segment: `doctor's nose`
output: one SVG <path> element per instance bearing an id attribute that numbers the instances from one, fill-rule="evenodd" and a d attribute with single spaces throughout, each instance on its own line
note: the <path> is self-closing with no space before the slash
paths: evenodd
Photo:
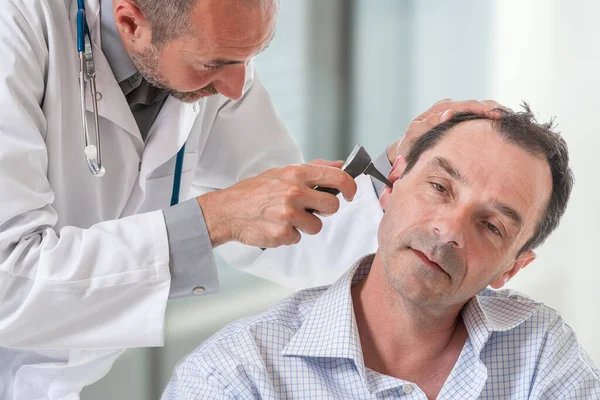
<path id="1" fill-rule="evenodd" d="M 217 77 L 213 83 L 214 87 L 223 95 L 233 100 L 239 100 L 242 96 L 246 78 L 246 64 L 234 64 L 226 67 Z"/>
<path id="2" fill-rule="evenodd" d="M 467 216 L 461 212 L 455 212 L 444 216 L 441 216 L 434 222 L 433 229 L 434 234 L 438 237 L 441 242 L 446 243 L 455 248 L 463 248 L 464 246 L 465 231 L 467 224 Z"/>

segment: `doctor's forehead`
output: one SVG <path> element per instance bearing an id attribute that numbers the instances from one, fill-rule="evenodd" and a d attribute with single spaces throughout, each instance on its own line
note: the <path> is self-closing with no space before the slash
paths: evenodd
<path id="1" fill-rule="evenodd" d="M 213 48 L 219 48 L 258 53 L 270 42 L 275 32 L 278 7 L 278 0 L 196 0 L 196 4 L 192 7 L 190 18 L 191 29 L 198 38 L 202 40 L 204 47 Z"/>

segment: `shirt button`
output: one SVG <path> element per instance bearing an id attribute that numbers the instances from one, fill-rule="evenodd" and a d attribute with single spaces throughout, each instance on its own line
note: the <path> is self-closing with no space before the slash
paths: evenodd
<path id="1" fill-rule="evenodd" d="M 196 286 L 193 290 L 194 295 L 200 295 L 204 293 L 205 292 L 205 288 L 201 286 L 197 287 Z"/>
<path id="2" fill-rule="evenodd" d="M 406 384 L 402 386 L 402 389 L 405 394 L 410 394 L 413 390 L 413 389 L 412 385 L 408 384 Z"/>

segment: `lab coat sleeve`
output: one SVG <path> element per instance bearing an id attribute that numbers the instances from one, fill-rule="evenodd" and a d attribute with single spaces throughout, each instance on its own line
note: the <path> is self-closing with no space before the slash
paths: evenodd
<path id="1" fill-rule="evenodd" d="M 295 289 L 331 283 L 344 272 L 360 257 L 376 250 L 376 232 L 382 212 L 370 179 L 358 179 L 359 192 L 352 203 L 347 204 L 342 200 L 342 209 L 332 217 L 325 218 L 323 231 L 316 236 L 304 235 L 299 245 L 263 250 L 232 242 L 219 247 L 217 251 L 229 264 L 241 270 Z M 243 98 L 238 101 L 228 101 L 222 105 L 213 124 L 209 139 L 199 160 L 194 188 L 200 194 L 232 185 L 238 181 L 254 176 L 270 168 L 303 162 L 300 149 L 283 124 L 253 64 L 249 64 L 249 78 Z"/>
<path id="2" fill-rule="evenodd" d="M 43 101 L 60 101 L 60 99 L 44 99 L 45 76 L 49 55 L 42 28 L 29 23 L 10 1 L 3 2 L 0 23 L 0 175 L 0 346 L 9 348 L 50 349 L 96 348 L 101 349 L 160 345 L 163 341 L 163 325 L 170 280 L 168 240 L 162 211 L 158 211 L 100 223 L 86 229 L 67 226 L 59 230 L 55 228 L 59 217 L 53 208 L 54 194 L 46 175 L 48 160 L 45 138 L 46 120 L 40 106 Z"/>

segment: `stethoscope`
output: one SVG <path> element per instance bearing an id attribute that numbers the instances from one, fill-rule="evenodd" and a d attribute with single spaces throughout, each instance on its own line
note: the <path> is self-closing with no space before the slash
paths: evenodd
<path id="1" fill-rule="evenodd" d="M 95 65 L 89 28 L 87 23 L 84 0 L 78 0 L 77 25 L 77 48 L 80 66 L 79 71 L 80 96 L 81 104 L 82 127 L 84 138 L 84 152 L 89 169 L 92 174 L 97 177 L 101 177 L 105 175 L 105 169 L 102 163 L 102 157 L 99 127 L 98 100 L 98 94 L 96 86 L 95 73 Z M 185 143 L 177 154 L 172 194 L 171 199 L 171 207 L 179 202 L 179 195 L 181 182 L 183 162 L 185 151 Z M 91 143 L 89 130 L 86 115 L 86 102 L 85 89 L 89 85 L 90 89 L 94 119 L 95 144 Z"/>

